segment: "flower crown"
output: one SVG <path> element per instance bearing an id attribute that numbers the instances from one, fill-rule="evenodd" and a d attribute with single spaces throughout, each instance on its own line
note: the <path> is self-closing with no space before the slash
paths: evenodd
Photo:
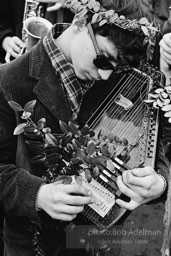
<path id="1" fill-rule="evenodd" d="M 133 31 L 142 30 L 142 31 L 146 37 L 150 38 L 154 37 L 159 30 L 153 26 L 153 24 L 149 22 L 147 18 L 145 17 L 141 18 L 140 20 L 134 19 L 135 20 L 126 19 L 125 16 L 121 15 L 119 16 L 113 9 L 109 10 L 108 10 L 101 6 L 99 2 L 95 0 L 67 0 L 66 4 L 67 8 L 69 8 L 75 13 L 79 13 L 79 16 L 82 17 L 86 16 L 90 11 L 93 15 L 91 19 L 91 24 L 99 23 L 99 27 L 107 23 L 108 24 L 113 24 L 121 28 L 129 31 Z"/>

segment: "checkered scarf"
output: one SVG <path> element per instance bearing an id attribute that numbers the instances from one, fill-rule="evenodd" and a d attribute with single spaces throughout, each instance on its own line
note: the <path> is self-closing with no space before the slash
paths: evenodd
<path id="1" fill-rule="evenodd" d="M 51 31 L 44 37 L 43 42 L 46 51 L 56 72 L 57 75 L 61 77 L 63 84 L 64 91 L 69 105 L 72 111 L 73 117 L 75 120 L 79 111 L 83 96 L 88 89 L 92 86 L 94 82 L 91 81 L 87 82 L 81 80 L 76 77 L 74 70 L 72 66 L 66 59 L 64 55 L 59 49 L 56 45 L 54 39 L 55 39 L 63 33 L 65 29 L 66 29 L 71 25 L 67 23 L 61 23 L 63 24 L 58 24 L 54 25 Z"/>

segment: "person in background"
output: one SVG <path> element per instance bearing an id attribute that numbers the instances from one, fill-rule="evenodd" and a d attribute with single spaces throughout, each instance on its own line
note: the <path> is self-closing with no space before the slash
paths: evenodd
<path id="1" fill-rule="evenodd" d="M 166 78 L 166 86 L 171 84 L 171 71 L 170 67 L 171 63 L 171 33 L 166 33 L 162 38 L 159 44 L 160 46 L 160 57 L 161 55 L 160 64 L 161 71 L 165 74 Z"/>
<path id="2" fill-rule="evenodd" d="M 91 193 L 78 184 L 64 184 L 57 182 L 46 184 L 37 172 L 38 165 L 35 169 L 31 164 L 23 135 L 19 136 L 19 140 L 14 136 L 13 131 L 22 120 L 9 106 L 8 101 L 14 101 L 23 106 L 29 101 L 36 99 L 36 103 L 32 118 L 36 122 L 43 116 L 46 120 L 47 124 L 51 129 L 53 133 L 61 133 L 59 122 L 61 120 L 66 123 L 70 121 L 77 122 L 81 106 L 85 96 L 98 82 L 102 82 L 103 86 L 107 86 L 107 81 L 116 69 L 128 67 L 137 67 L 141 61 L 147 59 L 147 53 L 148 41 L 141 27 L 140 19 L 146 17 L 148 21 L 152 21 L 151 13 L 145 1 L 123 0 L 115 0 L 93 1 L 97 18 L 102 7 L 114 17 L 108 21 L 109 15 L 103 15 L 104 23 L 100 25 L 98 19 L 93 22 L 94 9 L 86 2 L 88 10 L 87 15 L 75 10 L 76 14 L 71 24 L 55 24 L 50 32 L 40 40 L 38 44 L 25 54 L 8 64 L 1 65 L 0 70 L 0 169 L 2 180 L 0 191 L 0 200 L 3 206 L 5 217 L 4 235 L 5 247 L 5 256 L 32 256 L 41 248 L 34 247 L 36 242 L 32 228 L 32 223 L 41 229 L 45 217 L 58 221 L 56 225 L 46 225 L 46 231 L 39 245 L 47 256 L 86 255 L 86 251 L 70 251 L 65 244 L 66 235 L 64 223 L 74 220 L 79 213 L 83 211 L 84 206 L 93 202 Z M 126 171 L 116 180 L 120 191 L 130 197 L 130 203 L 120 199 L 115 200 L 117 204 L 125 209 L 132 210 L 155 199 L 162 200 L 166 198 L 167 190 L 168 170 L 167 161 L 160 146 L 158 154 L 156 170 L 148 166 Z M 118 251 L 112 248 L 111 255 L 119 255 Z M 91 107 L 87 103 L 87 107 L 83 114 L 83 118 Z M 125 29 L 125 20 L 130 24 Z M 151 27 L 146 23 L 151 36 Z M 113 19 L 118 12 L 118 20 Z M 136 21 L 138 28 L 134 27 Z M 77 0 L 80 5 L 82 1 Z M 96 94 L 98 99 L 98 88 Z M 126 19 L 122 20 L 124 15 Z"/>
<path id="3" fill-rule="evenodd" d="M 165 74 L 166 80 L 166 86 L 170 86 L 171 84 L 171 33 L 166 33 L 162 38 L 159 44 L 160 48 L 160 57 L 161 55 L 160 62 L 160 70 Z M 170 151 L 171 153 L 171 123 L 168 122 L 168 118 L 171 117 L 170 112 L 167 112 L 167 118 L 164 119 L 163 130 L 163 140 L 166 145 L 166 153 L 171 163 Z"/>
<path id="4" fill-rule="evenodd" d="M 22 39 L 23 18 L 24 14 L 25 0 L 1 0 L 0 3 L 0 63 L 4 63 L 16 58 L 20 56 L 22 47 L 24 46 L 24 41 L 23 43 Z M 55 5 L 46 1 L 38 1 L 43 7 L 43 12 L 44 18 L 48 20 L 53 24 L 59 22 L 71 22 L 73 15 L 69 10 L 65 9 L 60 9 L 64 1 L 58 0 L 54 1 L 59 5 Z M 47 12 L 45 11 L 47 7 Z"/>
<path id="5" fill-rule="evenodd" d="M 159 44 L 160 46 L 160 57 L 161 55 L 160 62 L 160 67 L 161 71 L 165 74 L 166 80 L 166 86 L 171 86 L 171 32 L 164 35 Z M 165 108 L 165 118 L 163 124 L 163 142 L 164 142 L 166 146 L 165 145 L 166 151 L 165 149 L 166 155 L 169 161 L 170 173 L 171 175 L 171 118 L 171 105 L 170 101 L 169 103 L 166 110 Z M 170 221 L 171 211 L 170 207 L 171 199 L 171 195 L 170 191 L 171 187 L 171 180 L 169 180 L 169 190 L 168 197 L 167 202 L 168 200 L 165 216 L 165 221 L 166 219 L 165 226 L 165 234 L 167 234 L 166 239 L 164 240 L 162 248 L 164 253 L 169 255 L 171 251 L 171 228 Z"/>
<path id="6" fill-rule="evenodd" d="M 168 19 L 169 15 L 169 6 L 171 5 L 171 1 L 169 0 L 151 0 L 151 2 L 154 12 L 154 14 L 159 23 L 160 23 L 161 27 L 161 29 L 163 25 L 166 20 Z"/>
<path id="7" fill-rule="evenodd" d="M 42 0 L 35 0 L 40 3 L 47 3 L 47 7 L 45 17 L 48 20 L 53 24 L 58 23 L 71 23 L 74 16 L 74 14 L 67 8 L 65 8 L 65 4 L 66 0 L 46 0 L 40 1 Z"/>
<path id="8" fill-rule="evenodd" d="M 0 62 L 3 63 L 8 62 L 12 59 L 14 59 L 20 56 L 21 50 L 24 45 L 24 43 L 22 39 L 23 18 L 24 14 L 25 0 L 1 0 L 0 3 Z M 44 8 L 46 8 L 46 4 L 43 4 Z"/>
<path id="9" fill-rule="evenodd" d="M 68 0 L 41 0 L 43 1 L 39 0 L 35 0 L 40 3 L 40 2 L 45 3 L 50 3 L 51 5 L 47 7 L 47 11 L 51 12 L 52 11 L 56 11 L 60 9 L 60 8 L 64 8 L 66 5 L 66 1 Z"/>
<path id="10" fill-rule="evenodd" d="M 6 62 L 5 57 L 8 52 L 9 57 L 16 58 L 21 55 L 20 54 L 21 48 L 23 46 L 23 42 L 21 41 L 22 36 L 23 16 L 24 12 L 25 0 L 1 0 L 0 3 L 0 60 L 1 64 Z M 9 61 L 8 58 L 7 61 Z"/>
<path id="11" fill-rule="evenodd" d="M 8 52 L 13 58 L 14 58 L 18 57 L 20 53 L 21 48 L 23 44 L 21 37 L 22 25 L 24 9 L 25 4 L 25 0 L 1 0 L 0 3 L 0 62 L 1 64 L 6 62 L 5 57 Z M 3 210 L 0 206 L 0 256 L 4 255 L 3 254 L 4 249 L 3 236 Z M 9 61 L 8 58 L 7 61 Z"/>
<path id="12" fill-rule="evenodd" d="M 5 62 L 5 56 L 7 52 L 13 57 L 16 58 L 18 55 L 19 57 L 20 49 L 22 47 L 23 43 L 21 39 L 22 24 L 23 18 L 24 8 L 25 2 L 24 0 L 20 0 L 10 1 L 11 0 L 4 0 L 0 1 L 0 62 L 3 63 Z"/>

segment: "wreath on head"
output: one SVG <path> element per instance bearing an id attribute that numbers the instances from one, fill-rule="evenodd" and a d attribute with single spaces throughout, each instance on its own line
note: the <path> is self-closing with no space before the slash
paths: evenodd
<path id="1" fill-rule="evenodd" d="M 98 1 L 94 0 L 67 0 L 66 5 L 67 8 L 71 9 L 71 11 L 78 14 L 80 18 L 81 19 L 89 14 L 91 14 L 91 19 L 89 19 L 92 25 L 93 24 L 98 23 L 99 26 L 102 26 L 106 24 L 113 25 L 114 25 L 128 31 L 133 32 L 141 34 L 143 33 L 145 37 L 143 43 L 143 45 L 148 45 L 147 48 L 147 56 L 148 60 L 152 59 L 153 50 L 155 43 L 156 39 L 156 35 L 160 32 L 158 28 L 154 26 L 154 24 L 149 22 L 147 18 L 143 17 L 139 20 L 135 19 L 131 20 L 122 15 L 120 15 L 113 9 L 108 10 L 103 7 Z"/>

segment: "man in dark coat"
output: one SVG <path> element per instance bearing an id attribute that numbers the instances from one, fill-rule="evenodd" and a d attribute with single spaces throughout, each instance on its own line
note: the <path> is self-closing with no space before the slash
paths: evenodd
<path id="1" fill-rule="evenodd" d="M 87 4 L 88 11 L 86 15 L 78 13 L 70 26 L 66 24 L 56 24 L 53 28 L 32 50 L 10 63 L 0 66 L 0 171 L 1 175 L 0 200 L 3 206 L 5 214 L 5 226 L 4 230 L 5 256 L 32 255 L 39 249 L 34 247 L 36 239 L 30 224 L 37 225 L 41 231 L 42 219 L 42 214 L 59 221 L 57 226 L 50 226 L 44 236 L 43 245 L 45 254 L 49 256 L 60 255 L 76 255 L 72 252 L 68 252 L 65 243 L 66 234 L 63 228 L 63 222 L 70 221 L 76 218 L 77 214 L 83 211 L 84 205 L 92 203 L 92 194 L 78 184 L 64 184 L 54 183 L 46 184 L 43 179 L 36 174 L 37 168 L 31 168 L 29 156 L 24 138 L 21 134 L 18 138 L 12 134 L 16 126 L 22 121 L 19 112 L 15 113 L 9 106 L 8 101 L 14 101 L 23 106 L 29 101 L 36 99 L 36 103 L 32 118 L 36 123 L 40 118 L 45 117 L 47 124 L 51 129 L 53 133 L 61 133 L 59 120 L 65 122 L 77 120 L 81 104 L 86 92 L 94 86 L 94 81 L 105 80 L 109 78 L 116 66 L 120 67 L 138 65 L 139 61 L 146 58 L 146 53 L 148 41 L 144 44 L 145 37 L 138 20 L 145 16 L 152 20 L 147 8 L 141 1 L 126 0 L 121 3 L 119 0 L 106 1 L 101 5 L 107 9 L 111 9 L 110 13 L 115 16 L 114 9 L 119 15 L 118 20 L 112 19 L 108 20 L 109 16 L 104 14 L 103 19 L 107 22 L 98 27 L 98 20 L 93 24 L 91 24 L 94 13 L 94 8 Z M 167 163 L 161 148 L 160 148 L 156 170 L 149 166 L 126 171 L 117 180 L 120 191 L 130 197 L 132 201 L 115 200 L 118 205 L 130 210 L 157 198 L 165 198 L 168 175 Z M 137 19 L 139 33 L 134 31 L 134 19 Z M 101 7 L 100 3 L 95 1 L 97 16 Z M 130 25 L 125 29 L 125 22 L 123 22 L 123 14 Z M 83 112 L 83 117 L 89 108 L 87 103 L 87 109 Z M 93 38 L 93 29 L 96 34 Z M 112 255 L 116 254 L 114 248 Z"/>

